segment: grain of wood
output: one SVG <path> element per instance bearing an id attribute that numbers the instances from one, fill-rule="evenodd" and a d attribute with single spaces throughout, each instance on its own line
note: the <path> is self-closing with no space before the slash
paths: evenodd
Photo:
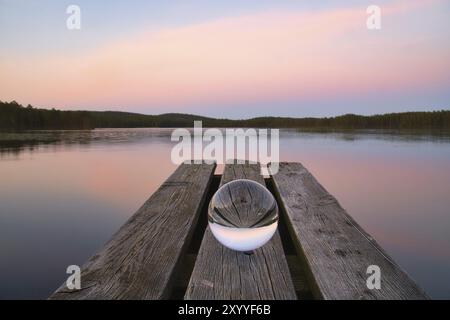
<path id="1" fill-rule="evenodd" d="M 81 281 L 82 288 L 78 290 L 68 290 L 64 283 L 49 299 L 161 299 L 168 298 L 170 291 L 174 284 L 175 275 L 181 259 L 187 248 L 215 170 L 215 165 L 201 164 L 183 164 L 178 168 L 113 237 L 98 254 L 94 255 L 82 268 Z"/>
<path id="2" fill-rule="evenodd" d="M 234 299 L 239 300 L 256 299 L 296 299 L 296 294 L 283 250 L 278 230 L 272 239 L 264 246 L 254 251 L 253 255 L 247 255 L 241 252 L 231 250 L 221 245 L 214 237 L 209 227 L 207 227 L 187 290 L 185 295 L 185 299 L 211 300 L 216 299 Z M 265 185 L 264 179 L 260 174 L 260 165 L 239 164 L 237 165 L 226 165 L 221 182 L 221 185 L 236 179 L 250 179 Z"/>
<path id="3" fill-rule="evenodd" d="M 415 284 L 408 276 L 366 232 L 351 218 L 334 197 L 329 194 L 307 170 L 300 163 L 281 163 L 278 173 L 273 176 L 275 192 L 286 215 L 287 224 L 299 254 L 303 255 L 309 267 L 309 273 L 315 289 L 316 297 L 326 299 L 424 299 L 428 298 L 424 291 Z M 378 265 L 381 270 L 381 289 L 368 289 L 366 282 L 369 276 L 366 272 L 369 265 Z"/>

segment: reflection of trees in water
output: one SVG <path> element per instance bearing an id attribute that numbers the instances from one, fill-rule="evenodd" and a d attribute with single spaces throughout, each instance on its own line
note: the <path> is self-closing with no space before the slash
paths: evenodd
<path id="1" fill-rule="evenodd" d="M 148 144 L 154 142 L 171 144 L 170 137 L 173 129 L 165 128 L 140 128 L 136 129 L 109 129 L 87 130 L 57 130 L 10 132 L 0 132 L 0 158 L 11 155 L 15 157 L 24 152 L 33 152 L 42 148 L 55 151 L 76 146 L 85 146 L 97 143 L 112 144 L 124 144 L 143 141 Z M 350 143 L 367 140 L 379 140 L 389 142 L 419 142 L 450 143 L 450 132 L 438 130 L 330 130 L 280 129 L 280 139 L 284 140 L 297 139 L 305 140 L 324 139 L 328 139 Z"/>
<path id="2" fill-rule="evenodd" d="M 91 135 L 90 131 L 75 132 L 63 131 L 41 131 L 43 132 L 34 131 L 32 132 L 10 133 L 0 133 L 0 156 L 5 156 L 10 155 L 17 156 L 24 152 L 33 152 L 43 147 L 55 150 L 76 145 L 89 145 L 91 142 Z"/>
<path id="3" fill-rule="evenodd" d="M 16 132 L 0 132 L 0 156 L 9 154 L 18 155 L 23 152 L 31 152 L 36 151 L 41 148 L 45 148 L 49 150 L 59 150 L 63 148 L 69 148 L 77 146 L 87 146 L 95 143 L 114 144 L 121 144 L 134 143 L 144 141 L 149 144 L 155 141 L 166 143 L 171 143 L 170 138 L 173 129 L 145 128 L 137 129 L 109 129 L 87 130 L 40 130 Z"/>
<path id="4" fill-rule="evenodd" d="M 302 137 L 310 139 L 319 138 L 325 139 L 324 138 L 350 142 L 362 140 L 373 140 L 411 142 L 438 142 L 446 143 L 450 142 L 450 131 L 446 130 L 418 130 L 404 129 L 400 130 L 384 129 L 339 129 L 322 129 L 318 130 L 312 129 L 282 129 L 280 132 L 280 138 L 297 138 Z"/>

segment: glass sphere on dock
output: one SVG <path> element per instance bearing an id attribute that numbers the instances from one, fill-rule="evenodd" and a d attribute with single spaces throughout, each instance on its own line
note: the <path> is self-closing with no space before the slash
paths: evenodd
<path id="1" fill-rule="evenodd" d="M 245 252 L 250 252 L 266 244 L 272 237 L 277 229 L 279 219 L 277 202 L 271 193 L 266 187 L 259 183 L 251 180 L 243 179 L 238 179 L 225 184 L 219 188 L 212 198 L 208 210 L 208 222 L 211 230 L 214 236 L 222 245 L 233 250 Z"/>

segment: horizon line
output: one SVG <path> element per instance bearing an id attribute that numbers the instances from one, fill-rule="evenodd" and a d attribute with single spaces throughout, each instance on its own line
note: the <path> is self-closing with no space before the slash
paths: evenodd
<path id="1" fill-rule="evenodd" d="M 273 115 L 257 116 L 245 118 L 239 118 L 235 119 L 231 118 L 222 118 L 191 113 L 173 112 L 169 112 L 157 114 L 149 114 L 137 112 L 108 109 L 104 110 L 70 109 L 68 110 L 58 109 L 54 107 L 49 108 L 41 107 L 37 107 L 30 104 L 25 105 L 20 103 L 15 100 L 9 102 L 1 100 L 0 99 L 0 103 L 5 103 L 10 104 L 15 102 L 18 105 L 24 108 L 30 106 L 35 109 L 45 110 L 49 111 L 53 110 L 65 112 L 97 112 L 104 113 L 108 112 L 113 113 L 117 113 L 132 114 L 144 116 L 152 116 L 175 115 L 182 115 L 195 116 L 199 117 L 212 119 L 217 120 L 221 120 L 242 121 L 263 118 L 279 118 L 302 119 L 308 118 L 313 119 L 336 118 L 338 117 L 351 115 L 356 116 L 367 117 L 387 115 L 411 113 L 422 113 L 445 112 L 450 112 L 450 108 L 444 108 L 429 110 L 419 110 L 413 111 L 409 110 L 403 111 L 398 111 L 379 113 L 368 114 L 346 113 L 340 113 L 335 115 L 323 116 L 305 116 Z"/>

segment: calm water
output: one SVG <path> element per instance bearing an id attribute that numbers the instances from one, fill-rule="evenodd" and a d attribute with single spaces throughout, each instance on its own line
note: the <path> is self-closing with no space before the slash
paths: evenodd
<path id="1" fill-rule="evenodd" d="M 170 159 L 171 148 L 170 129 L 108 129 L 102 130 L 69 132 L 55 131 L 15 134 L 0 134 L 0 298 L 46 298 L 66 279 L 65 268 L 72 264 L 83 264 L 139 207 L 175 168 Z M 281 131 L 280 156 L 283 161 L 301 161 L 348 211 L 433 298 L 450 298 L 450 136 L 384 133 L 380 132 L 340 133 L 304 133 L 293 131 Z"/>

